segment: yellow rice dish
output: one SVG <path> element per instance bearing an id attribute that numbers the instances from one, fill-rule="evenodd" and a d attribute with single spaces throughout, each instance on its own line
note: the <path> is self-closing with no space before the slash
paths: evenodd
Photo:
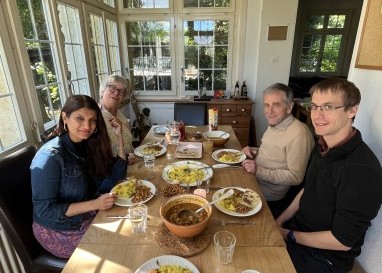
<path id="1" fill-rule="evenodd" d="M 192 271 L 186 268 L 176 265 L 161 265 L 159 269 L 151 270 L 147 273 L 192 273 Z"/>
<path id="2" fill-rule="evenodd" d="M 184 166 L 178 166 L 174 167 L 168 171 L 168 176 L 171 181 L 176 183 L 189 184 L 195 183 L 196 181 L 200 181 L 204 179 L 205 177 L 205 173 L 203 170 L 190 168 L 186 165 L 182 165 Z"/>
<path id="3" fill-rule="evenodd" d="M 226 151 L 222 151 L 217 155 L 218 159 L 222 162 L 230 163 L 237 162 L 239 161 L 242 155 L 242 153 L 232 152 Z"/>
<path id="4" fill-rule="evenodd" d="M 121 183 L 115 186 L 115 187 L 112 192 L 115 193 L 118 198 L 129 198 L 133 195 L 135 194 L 137 186 L 137 179 L 136 179 L 132 177 L 126 182 Z"/>

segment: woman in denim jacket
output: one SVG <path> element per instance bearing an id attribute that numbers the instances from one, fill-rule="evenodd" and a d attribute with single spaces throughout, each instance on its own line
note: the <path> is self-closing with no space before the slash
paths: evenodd
<path id="1" fill-rule="evenodd" d="M 112 125 L 121 146 L 117 157 L 113 159 L 105 123 L 98 105 L 91 97 L 83 95 L 74 95 L 68 98 L 61 112 L 58 126 L 52 133 L 53 138 L 39 149 L 31 165 L 32 200 L 34 205 L 33 218 L 33 230 L 36 238 L 44 248 L 58 257 L 67 258 L 72 254 L 94 217 L 97 210 L 106 210 L 111 208 L 114 203 L 115 196 L 109 193 L 101 194 L 103 192 L 109 192 L 116 182 L 126 176 L 127 165 L 126 154 L 124 150 L 120 123 L 113 121 Z"/>

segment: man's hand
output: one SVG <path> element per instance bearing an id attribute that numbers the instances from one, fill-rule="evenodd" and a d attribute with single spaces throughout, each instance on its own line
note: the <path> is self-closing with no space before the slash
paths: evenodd
<path id="1" fill-rule="evenodd" d="M 253 159 L 254 159 L 257 153 L 258 148 L 257 148 L 246 146 L 246 147 L 242 149 L 242 152 L 248 157 L 246 158 Z"/>
<path id="2" fill-rule="evenodd" d="M 249 159 L 247 159 L 242 162 L 242 166 L 246 171 L 251 173 L 256 174 L 256 164 L 255 160 Z"/>

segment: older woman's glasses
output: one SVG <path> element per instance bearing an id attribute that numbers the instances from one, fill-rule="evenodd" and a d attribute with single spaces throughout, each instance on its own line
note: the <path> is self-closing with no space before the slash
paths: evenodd
<path id="1" fill-rule="evenodd" d="M 125 96 L 126 92 L 126 89 L 125 88 L 119 89 L 114 85 L 108 85 L 108 87 L 111 92 L 111 93 L 115 94 L 116 93 L 120 96 Z"/>
<path id="2" fill-rule="evenodd" d="M 342 105 L 343 106 L 335 106 L 330 104 L 320 105 L 311 104 L 307 106 L 306 105 L 306 110 L 310 112 L 313 111 L 318 111 L 319 109 L 324 112 L 331 112 L 335 111 L 335 110 L 346 106 Z"/>

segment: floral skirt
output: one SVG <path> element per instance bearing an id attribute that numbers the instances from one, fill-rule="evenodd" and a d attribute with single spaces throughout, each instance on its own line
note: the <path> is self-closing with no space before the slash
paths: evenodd
<path id="1" fill-rule="evenodd" d="M 97 212 L 90 212 L 85 214 L 84 220 L 81 226 L 78 230 L 60 231 L 50 229 L 43 226 L 35 222 L 33 222 L 32 226 L 34 234 L 37 240 L 46 250 L 50 252 L 54 255 L 61 258 L 69 258 L 72 254 L 78 245 L 83 236 L 93 220 Z"/>

